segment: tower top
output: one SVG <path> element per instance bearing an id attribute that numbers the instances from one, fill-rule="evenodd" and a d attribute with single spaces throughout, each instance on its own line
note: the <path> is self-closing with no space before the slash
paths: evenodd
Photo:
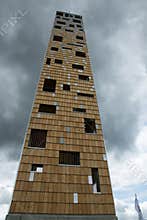
<path id="1" fill-rule="evenodd" d="M 56 11 L 56 15 L 68 17 L 74 17 L 78 19 L 82 19 L 82 16 L 77 14 L 72 14 L 74 13 L 60 11 Z"/>

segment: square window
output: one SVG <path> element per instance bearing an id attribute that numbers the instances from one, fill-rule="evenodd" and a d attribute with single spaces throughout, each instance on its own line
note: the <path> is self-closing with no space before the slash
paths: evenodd
<path id="1" fill-rule="evenodd" d="M 54 47 L 51 47 L 51 50 L 56 51 L 58 51 L 58 48 Z"/>
<path id="2" fill-rule="evenodd" d="M 84 118 L 85 132 L 86 133 L 96 133 L 96 130 L 95 119 Z"/>
<path id="3" fill-rule="evenodd" d="M 81 21 L 76 19 L 73 19 L 73 22 L 78 23 L 82 24 L 81 23 Z"/>
<path id="4" fill-rule="evenodd" d="M 82 97 L 86 97 L 93 98 L 95 96 L 92 94 L 82 93 L 78 92 L 77 95 Z"/>
<path id="5" fill-rule="evenodd" d="M 73 27 L 74 29 L 74 24 L 69 24 L 69 27 Z"/>
<path id="6" fill-rule="evenodd" d="M 50 79 L 45 79 L 44 82 L 43 91 L 51 92 L 55 92 L 56 86 L 56 80 Z"/>
<path id="7" fill-rule="evenodd" d="M 69 14 L 65 13 L 65 17 L 69 17 Z"/>
<path id="8" fill-rule="evenodd" d="M 89 76 L 83 75 L 79 75 L 79 79 L 82 80 L 89 81 Z"/>
<path id="9" fill-rule="evenodd" d="M 70 127 L 66 127 L 66 132 L 68 132 L 68 134 L 71 130 L 71 128 Z"/>
<path id="10" fill-rule="evenodd" d="M 77 24 L 77 27 L 82 28 L 82 26 Z"/>
<path id="11" fill-rule="evenodd" d="M 31 132 L 28 146 L 32 147 L 45 148 L 46 146 L 46 140 L 47 134 L 47 130 L 33 129 L 31 129 Z"/>
<path id="12" fill-rule="evenodd" d="M 88 183 L 92 185 L 93 183 L 92 176 L 88 176 Z"/>
<path id="13" fill-rule="evenodd" d="M 51 59 L 49 58 L 46 59 L 46 64 L 49 65 L 50 65 L 51 61 Z"/>
<path id="14" fill-rule="evenodd" d="M 80 70 L 84 70 L 84 66 L 82 65 L 76 64 L 72 64 L 72 68 Z"/>
<path id="15" fill-rule="evenodd" d="M 69 32 L 73 32 L 73 30 L 69 29 L 65 29 L 65 31 Z"/>
<path id="16" fill-rule="evenodd" d="M 54 34 L 53 41 L 57 41 L 62 42 L 63 38 L 64 37 L 60 36 L 55 35 Z"/>
<path id="17" fill-rule="evenodd" d="M 75 18 L 80 19 L 83 17 L 79 15 L 75 15 Z"/>
<path id="18" fill-rule="evenodd" d="M 62 64 L 64 62 L 62 60 L 56 59 L 55 58 L 55 63 L 58 64 Z"/>
<path id="19" fill-rule="evenodd" d="M 77 51 L 76 52 L 76 56 L 81 57 L 86 57 L 86 56 L 85 52 Z"/>
<path id="20" fill-rule="evenodd" d="M 40 104 L 39 108 L 39 112 L 46 113 L 56 113 L 56 105 L 52 105 Z"/>
<path id="21" fill-rule="evenodd" d="M 72 48 L 64 47 L 63 45 L 62 49 L 71 50 L 72 50 Z"/>
<path id="22" fill-rule="evenodd" d="M 62 21 L 57 21 L 57 24 L 65 25 L 66 23 Z"/>
<path id="23" fill-rule="evenodd" d="M 83 40 L 83 36 L 76 36 L 76 39 Z"/>
<path id="24" fill-rule="evenodd" d="M 55 25 L 54 28 L 59 29 L 61 29 L 61 26 L 57 25 Z"/>
<path id="25" fill-rule="evenodd" d="M 34 181 L 34 171 L 31 171 L 29 177 L 29 181 Z"/>
<path id="26" fill-rule="evenodd" d="M 57 10 L 56 15 L 63 16 L 63 12 L 58 11 Z"/>
<path id="27" fill-rule="evenodd" d="M 64 17 L 61 19 L 68 21 L 70 19 L 68 18 L 64 18 Z"/>
<path id="28" fill-rule="evenodd" d="M 98 168 L 92 168 L 91 171 L 92 175 L 93 189 L 94 194 L 95 193 L 100 192 L 100 182 L 99 177 Z"/>
<path id="29" fill-rule="evenodd" d="M 86 113 L 86 109 L 82 108 L 73 108 L 73 112 L 75 112 Z"/>
<path id="30" fill-rule="evenodd" d="M 74 193 L 74 204 L 77 204 L 78 202 L 78 193 Z"/>
<path id="31" fill-rule="evenodd" d="M 64 137 L 61 137 L 59 141 L 61 143 L 59 144 L 64 144 Z"/>
<path id="32" fill-rule="evenodd" d="M 63 84 L 63 90 L 70 91 L 70 85 L 67 84 Z"/>
<path id="33" fill-rule="evenodd" d="M 38 172 L 42 173 L 43 171 L 43 165 L 41 164 L 32 164 L 32 166 L 31 171 Z"/>
<path id="34" fill-rule="evenodd" d="M 59 151 L 59 164 L 72 165 L 80 165 L 80 153 L 78 152 L 62 151 Z"/>

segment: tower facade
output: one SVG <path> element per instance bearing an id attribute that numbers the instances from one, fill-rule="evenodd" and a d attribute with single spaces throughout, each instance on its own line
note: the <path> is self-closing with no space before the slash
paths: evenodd
<path id="1" fill-rule="evenodd" d="M 69 13 L 57 11 L 53 29 L 50 38 L 38 84 L 37 90 L 27 131 L 15 186 L 11 204 L 9 212 L 6 218 L 8 220 L 76 220 L 116 220 L 114 204 L 108 168 L 100 118 L 94 85 L 93 75 L 91 70 L 82 18 L 81 16 Z"/>

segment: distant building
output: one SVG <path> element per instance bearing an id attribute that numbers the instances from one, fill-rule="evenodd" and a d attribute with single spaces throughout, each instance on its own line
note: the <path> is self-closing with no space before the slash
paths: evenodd
<path id="1" fill-rule="evenodd" d="M 9 212 L 6 218 L 8 220 L 116 220 L 114 204 L 103 137 L 101 124 L 94 85 L 93 75 L 91 70 L 82 18 L 82 16 L 58 11 L 56 14 L 54 25 L 44 61 L 33 106 L 30 120 L 25 140 L 12 201 Z"/>

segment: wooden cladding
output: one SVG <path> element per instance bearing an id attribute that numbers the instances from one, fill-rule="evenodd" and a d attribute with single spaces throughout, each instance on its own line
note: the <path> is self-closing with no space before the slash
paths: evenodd
<path id="1" fill-rule="evenodd" d="M 79 31 L 84 29 L 80 16 L 62 12 L 57 12 L 57 16 L 54 25 L 53 31 L 49 42 L 45 59 L 38 86 L 31 117 L 27 132 L 23 151 L 16 182 L 14 193 L 10 210 L 11 213 L 38 214 L 70 214 L 74 215 L 79 214 L 84 215 L 88 214 L 92 215 L 97 214 L 115 214 L 114 205 L 109 175 L 107 162 L 103 157 L 105 151 L 101 125 L 97 104 L 93 79 L 85 38 L 85 33 Z M 69 22 L 65 21 L 69 18 Z"/>

